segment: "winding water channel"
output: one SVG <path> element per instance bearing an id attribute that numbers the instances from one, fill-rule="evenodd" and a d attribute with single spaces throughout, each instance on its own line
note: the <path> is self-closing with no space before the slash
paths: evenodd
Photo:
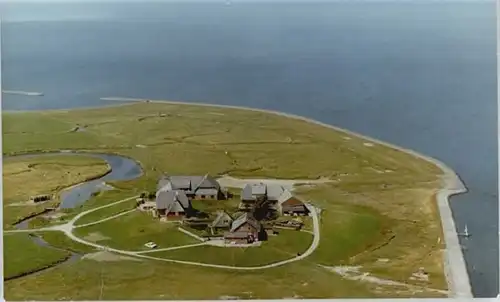
<path id="1" fill-rule="evenodd" d="M 122 181 L 131 180 L 139 177 L 144 173 L 138 162 L 130 158 L 114 154 L 98 153 L 92 153 L 70 150 L 63 150 L 55 152 L 32 153 L 8 156 L 4 156 L 4 159 L 10 159 L 14 158 L 18 159 L 39 157 L 44 156 L 59 156 L 63 155 L 68 156 L 75 156 L 75 155 L 92 157 L 104 160 L 109 166 L 111 171 L 101 177 L 81 183 L 63 190 L 60 194 L 61 202 L 59 208 L 73 208 L 82 204 L 86 201 L 91 198 L 92 194 L 99 191 L 112 189 L 113 188 L 105 183 L 108 181 Z M 34 243 L 40 246 L 60 250 L 62 249 L 51 245 L 42 238 L 34 234 L 30 234 L 30 237 Z M 71 263 L 80 259 L 83 255 L 72 251 L 66 250 L 72 254 L 69 258 L 46 269 L 52 268 L 65 263 Z M 14 225 L 18 229 L 28 229 L 29 221 L 38 216 L 35 216 Z M 32 272 L 37 273 L 43 270 Z"/>
<path id="2" fill-rule="evenodd" d="M 31 158 L 45 156 L 60 156 L 62 155 L 73 156 L 77 155 L 98 158 L 103 160 L 110 166 L 111 172 L 99 178 L 78 184 L 64 190 L 60 194 L 61 202 L 59 208 L 73 208 L 82 204 L 90 198 L 93 193 L 103 190 L 108 190 L 112 188 L 105 182 L 112 181 L 123 181 L 135 179 L 142 175 L 143 171 L 138 162 L 130 158 L 115 154 L 97 153 L 69 150 L 60 150 L 62 151 L 32 153 L 16 155 L 6 156 L 3 159 L 20 158 Z"/>

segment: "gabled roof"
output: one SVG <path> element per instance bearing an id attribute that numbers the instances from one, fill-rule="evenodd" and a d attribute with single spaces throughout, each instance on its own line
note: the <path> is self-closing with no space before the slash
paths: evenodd
<path id="1" fill-rule="evenodd" d="M 180 190 L 170 191 L 165 190 L 161 189 L 163 190 L 158 191 L 156 199 L 156 205 L 157 209 L 164 209 L 168 212 L 177 205 L 181 207 L 183 210 L 190 208 L 190 204 L 189 200 L 184 192 Z"/>
<path id="2" fill-rule="evenodd" d="M 279 197 L 278 200 L 278 204 L 280 205 L 287 201 L 288 200 L 293 197 L 293 196 L 290 191 L 286 190 L 285 189 Z"/>
<path id="3" fill-rule="evenodd" d="M 267 199 L 273 201 L 277 201 L 282 194 L 286 190 L 282 186 L 278 185 L 268 185 L 261 183 L 256 184 L 246 184 L 242 191 L 241 196 L 241 200 L 255 200 L 257 195 L 266 195 Z"/>
<path id="4" fill-rule="evenodd" d="M 255 195 L 265 195 L 267 192 L 267 186 L 265 184 L 261 183 L 257 184 L 253 184 L 252 187 L 252 194 Z"/>
<path id="5" fill-rule="evenodd" d="M 175 191 L 176 193 L 176 197 L 177 201 L 181 204 L 183 208 L 189 208 L 190 206 L 190 201 L 188 197 L 187 196 L 184 191 L 182 191 L 178 190 L 180 191 Z"/>
<path id="6" fill-rule="evenodd" d="M 218 190 L 220 187 L 219 183 L 210 175 L 207 174 L 203 176 L 181 176 L 183 175 L 169 176 L 165 175 L 161 177 L 158 183 L 158 190 L 164 187 L 170 183 L 171 187 L 171 190 L 176 190 L 195 191 L 199 188 L 213 188 Z"/>
<path id="7" fill-rule="evenodd" d="M 255 198 L 252 193 L 252 186 L 249 184 L 247 184 L 243 189 L 241 195 L 241 199 L 244 200 L 254 200 Z"/>
<path id="8" fill-rule="evenodd" d="M 172 185 L 173 190 L 178 189 L 191 189 L 192 187 L 192 183 L 193 177 L 187 176 L 170 176 L 169 179 Z"/>
<path id="9" fill-rule="evenodd" d="M 261 183 L 251 183 L 247 184 L 246 184 L 242 191 L 241 195 L 241 199 L 246 200 L 255 200 L 257 196 L 262 195 L 266 195 L 267 193 L 267 187 L 265 184 Z"/>
<path id="10" fill-rule="evenodd" d="M 203 176 L 203 178 L 194 186 L 193 187 L 193 191 L 195 191 L 198 189 L 210 189 L 214 188 L 215 189 L 219 189 L 220 187 L 219 183 L 211 176 L 207 174 Z"/>
<path id="11" fill-rule="evenodd" d="M 215 219 L 212 223 L 211 225 L 212 227 L 223 226 L 227 226 L 222 222 L 225 220 L 229 220 L 230 222 L 229 224 L 230 226 L 233 221 L 232 217 L 226 212 L 224 211 L 219 211 L 216 218 Z"/>
<path id="12" fill-rule="evenodd" d="M 287 190 L 285 190 L 278 200 L 278 204 L 284 209 L 291 210 L 291 209 L 298 210 L 307 210 L 307 208 L 302 200 L 301 200 L 295 196 L 294 196 Z"/>
<path id="13" fill-rule="evenodd" d="M 270 200 L 274 201 L 278 200 L 285 190 L 282 186 L 278 185 L 268 185 L 267 188 L 267 199 Z"/>
<path id="14" fill-rule="evenodd" d="M 159 180 L 158 183 L 157 187 L 157 191 L 158 191 L 164 187 L 168 184 L 170 183 L 170 181 L 168 177 L 169 176 L 163 175 L 162 175 Z"/>
<path id="15" fill-rule="evenodd" d="M 247 212 L 240 216 L 235 220 L 233 222 L 231 227 L 230 232 L 234 232 L 236 231 L 247 222 L 249 224 L 256 229 L 259 229 L 260 225 L 258 221 L 253 217 L 253 215 Z"/>

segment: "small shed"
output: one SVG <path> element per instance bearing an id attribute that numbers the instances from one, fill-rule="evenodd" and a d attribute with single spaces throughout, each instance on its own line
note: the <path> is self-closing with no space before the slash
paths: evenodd
<path id="1" fill-rule="evenodd" d="M 225 233 L 224 237 L 226 242 L 231 243 L 229 242 L 246 243 L 253 242 L 262 238 L 265 237 L 264 230 L 260 222 L 255 219 L 251 213 L 245 213 L 232 222 L 231 227 L 229 232 Z M 246 236 L 242 235 L 246 233 Z"/>
<path id="2" fill-rule="evenodd" d="M 211 228 L 230 228 L 234 220 L 233 219 L 231 216 L 231 215 L 224 211 L 220 211 L 217 213 L 217 217 L 214 220 L 210 225 Z"/>

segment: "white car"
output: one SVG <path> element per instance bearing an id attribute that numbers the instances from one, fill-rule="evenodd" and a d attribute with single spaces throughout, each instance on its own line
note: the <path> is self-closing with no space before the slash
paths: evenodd
<path id="1" fill-rule="evenodd" d="M 152 249 L 158 247 L 156 246 L 158 245 L 153 242 L 149 242 L 144 245 L 144 246 Z"/>

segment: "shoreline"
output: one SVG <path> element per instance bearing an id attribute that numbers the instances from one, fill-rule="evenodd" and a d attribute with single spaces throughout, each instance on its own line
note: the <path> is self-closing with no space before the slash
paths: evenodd
<path id="1" fill-rule="evenodd" d="M 107 97 L 100 100 L 121 102 L 121 104 L 106 106 L 77 108 L 71 109 L 28 110 L 31 112 L 53 112 L 94 109 L 124 106 L 130 105 L 126 103 L 154 103 L 176 105 L 188 105 L 205 107 L 235 109 L 271 114 L 283 117 L 299 120 L 324 127 L 396 150 L 413 156 L 431 163 L 438 167 L 442 172 L 440 179 L 442 183 L 442 187 L 437 191 L 436 197 L 436 201 L 439 212 L 446 249 L 443 257 L 444 271 L 448 286 L 449 297 L 456 298 L 473 298 L 470 282 L 454 221 L 449 203 L 449 197 L 455 195 L 467 192 L 467 189 L 456 173 L 442 162 L 434 158 L 419 153 L 415 151 L 357 133 L 352 131 L 328 124 L 309 118 L 293 114 L 278 111 L 240 106 L 212 104 L 195 102 L 188 102 L 131 98 Z"/>
<path id="2" fill-rule="evenodd" d="M 328 128 L 343 133 L 363 139 L 413 156 L 431 163 L 438 167 L 442 171 L 441 180 L 443 184 L 436 194 L 436 200 L 439 211 L 446 249 L 443 259 L 444 263 L 444 271 L 448 285 L 448 289 L 452 298 L 473 298 L 471 286 L 463 254 L 461 248 L 455 224 L 449 204 L 449 197 L 467 192 L 467 189 L 457 174 L 450 168 L 442 162 L 437 159 L 419 153 L 415 151 L 357 133 L 352 131 L 328 124 L 309 118 L 293 114 L 271 110 L 239 106 L 212 104 L 205 103 L 141 99 L 119 98 L 110 98 L 100 98 L 105 101 L 115 101 L 135 103 L 155 103 L 177 105 L 189 105 L 207 107 L 246 110 L 263 113 L 273 114 L 278 116 L 290 118 L 303 121 Z"/>

